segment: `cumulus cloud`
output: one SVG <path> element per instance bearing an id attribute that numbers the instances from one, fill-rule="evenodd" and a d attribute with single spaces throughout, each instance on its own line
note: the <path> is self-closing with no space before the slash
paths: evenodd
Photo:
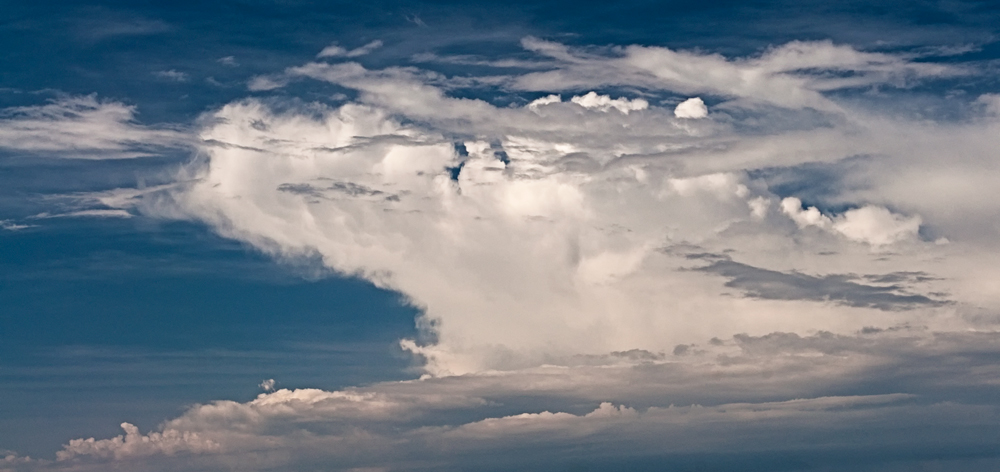
<path id="1" fill-rule="evenodd" d="M 1000 205 L 986 189 L 996 188 L 998 122 L 983 99 L 964 103 L 976 119 L 934 123 L 888 115 L 841 98 L 852 89 L 900 86 L 969 72 L 963 68 L 821 42 L 792 42 L 743 58 L 644 46 L 587 50 L 530 38 L 522 43 L 550 67 L 477 82 L 404 66 L 373 70 L 352 62 L 312 62 L 251 81 L 252 90 L 274 89 L 294 81 L 318 80 L 351 89 L 358 97 L 339 106 L 244 98 L 211 111 L 198 123 L 199 157 L 173 185 L 150 191 L 118 191 L 91 198 L 105 209 L 204 221 L 218 232 L 276 256 L 317 254 L 329 268 L 398 292 L 424 312 L 418 321 L 427 341 L 403 340 L 400 346 L 423 359 L 423 379 L 339 390 L 279 389 L 244 403 L 221 401 L 199 406 L 145 434 L 131 428 L 118 438 L 73 441 L 60 456 L 62 464 L 105 466 L 108 459 L 146 469 L 306 469 L 310 467 L 457 470 L 486 457 L 503 469 L 543 469 L 572 460 L 616 463 L 623 449 L 654 464 L 680 464 L 693 453 L 708 454 L 720 470 L 742 461 L 808 451 L 827 458 L 865 446 L 887 451 L 909 464 L 946 434 L 994 452 L 994 436 L 975 433 L 995 426 L 995 382 L 1000 274 L 995 239 Z M 474 84 L 512 93 L 511 106 L 456 96 L 453 90 Z M 719 98 L 710 115 L 697 97 L 674 109 L 649 103 L 646 93 Z M 546 464 L 536 454 L 505 454 L 496 451 L 545 451 Z M 347 57 L 351 52 L 337 48 L 324 57 Z M 736 454 L 727 459 L 711 455 L 721 449 Z"/>
<path id="2" fill-rule="evenodd" d="M 869 244 L 874 247 L 880 247 L 917 236 L 922 221 L 919 216 L 908 217 L 894 214 L 884 207 L 866 206 L 849 210 L 832 218 L 823 214 L 814 206 L 803 209 L 801 200 L 794 197 L 787 197 L 781 201 L 782 211 L 795 221 L 801 227 L 813 226 L 839 233 L 850 240 Z"/>
<path id="3" fill-rule="evenodd" d="M 562 100 L 560 95 L 553 94 L 547 96 L 536 99 L 529 103 L 527 106 L 530 109 L 536 109 L 539 107 L 555 103 L 561 103 Z"/>
<path id="4" fill-rule="evenodd" d="M 528 38 L 524 47 L 552 60 L 553 70 L 509 77 L 509 86 L 550 92 L 522 107 L 498 107 L 482 100 L 450 97 L 448 90 L 458 85 L 440 74 L 409 68 L 370 70 L 356 63 L 309 63 L 260 80 L 276 87 L 291 80 L 316 79 L 358 91 L 357 101 L 340 107 L 309 105 L 276 112 L 262 102 L 247 100 L 226 105 L 207 120 L 201 135 L 207 162 L 190 184 L 148 207 L 207 221 L 221 232 L 276 254 L 318 252 L 331 268 L 400 292 L 426 311 L 421 325 L 433 332 L 433 344 L 403 343 L 407 349 L 425 358 L 428 373 L 443 375 L 536 364 L 554 356 L 640 349 L 656 351 L 698 335 L 809 329 L 854 330 L 867 321 L 943 320 L 945 305 L 929 293 L 954 290 L 965 277 L 938 259 L 916 259 L 911 254 L 942 255 L 951 249 L 920 239 L 923 227 L 953 228 L 933 204 L 909 198 L 914 180 L 881 187 L 844 186 L 836 197 L 845 211 L 827 214 L 754 178 L 758 170 L 833 163 L 857 155 L 879 156 L 870 162 L 936 166 L 935 153 L 952 143 L 955 129 L 927 130 L 929 126 L 847 108 L 824 93 L 872 84 L 894 85 L 963 73 L 959 67 L 912 62 L 904 56 L 864 52 L 826 42 L 786 44 L 747 59 L 635 46 L 600 54 Z M 837 274 L 911 271 L 948 274 L 905 295 L 815 277 L 817 291 L 782 297 L 760 285 L 719 299 L 728 286 L 706 272 L 692 272 L 692 252 L 737 253 L 742 264 L 773 270 L 774 280 L 793 286 L 802 281 L 777 274 L 825 273 L 826 254 L 839 254 Z M 564 102 L 558 92 L 589 84 L 639 87 L 676 93 L 706 92 L 775 106 L 746 111 L 747 126 L 724 114 L 693 120 L 643 100 L 589 91 Z M 913 296 L 906 315 L 879 302 L 816 303 L 840 296 L 823 290 L 856 289 L 887 298 Z M 961 129 L 971 160 L 981 160 L 995 124 L 986 119 Z M 589 81 L 597 71 L 614 71 L 614 82 Z M 843 72 L 850 80 L 834 79 L 820 71 Z M 549 76 L 543 89 L 524 86 Z M 695 85 L 694 77 L 711 77 L 707 85 Z M 867 176 L 892 174 L 868 167 Z M 802 107 L 820 111 L 799 116 Z M 886 253 L 904 254 L 885 262 Z"/>
<path id="5" fill-rule="evenodd" d="M 93 438 L 72 440 L 57 455 L 58 460 L 68 460 L 80 455 L 84 455 L 102 458 L 112 458 L 119 459 L 124 457 L 145 456 L 157 454 L 165 454 L 170 455 L 179 452 L 192 452 L 197 453 L 210 451 L 218 449 L 219 445 L 213 441 L 200 438 L 199 433 L 187 431 L 180 431 L 169 429 L 161 433 L 140 434 L 137 427 L 128 423 L 122 423 L 121 427 L 126 433 L 111 439 L 97 440 Z"/>
<path id="6" fill-rule="evenodd" d="M 148 470 L 210 470 L 228 466 L 247 470 L 300 470 L 319 465 L 334 469 L 381 468 L 392 470 L 462 470 L 486 460 L 504 469 L 543 470 L 572 461 L 620 465 L 644 457 L 640 470 L 684 465 L 695 452 L 702 467 L 725 470 L 733 459 L 745 463 L 804 454 L 817 457 L 813 466 L 838 467 L 840 453 L 873 447 L 912 467 L 919 467 L 929 451 L 942 451 L 941 433 L 984 452 L 996 447 L 996 437 L 977 433 L 995 427 L 996 411 L 982 403 L 991 393 L 990 375 L 996 374 L 996 333 L 934 333 L 913 328 L 867 329 L 854 335 L 773 333 L 765 336 L 739 335 L 693 345 L 684 355 L 628 356 L 617 354 L 573 358 L 558 364 L 504 372 L 487 372 L 459 377 L 390 382 L 332 392 L 312 389 L 278 390 L 245 403 L 222 401 L 196 406 L 145 435 L 126 422 L 124 435 L 108 439 L 73 439 L 43 470 L 101 470 L 111 464 Z M 853 466 L 880 460 L 860 458 Z"/>
<path id="7" fill-rule="evenodd" d="M 585 108 L 595 109 L 606 112 L 611 109 L 615 109 L 624 114 L 628 114 L 629 112 L 643 110 L 648 108 L 648 102 L 642 99 L 637 99 L 631 100 L 624 98 L 612 99 L 607 95 L 600 95 L 592 91 L 585 95 L 572 97 L 571 102 L 575 103 Z"/>
<path id="8" fill-rule="evenodd" d="M 702 99 L 697 97 L 694 97 L 686 100 L 677 105 L 674 111 L 674 115 L 679 118 L 699 119 L 708 116 L 708 110 Z"/>
<path id="9" fill-rule="evenodd" d="M 139 157 L 149 155 L 156 149 L 175 147 L 186 147 L 190 142 L 190 137 L 180 131 L 153 128 L 139 124 L 135 121 L 136 107 L 113 101 L 99 101 L 95 95 L 58 98 L 45 105 L 0 109 L 0 148 L 62 158 L 95 159 L 115 159 Z"/>

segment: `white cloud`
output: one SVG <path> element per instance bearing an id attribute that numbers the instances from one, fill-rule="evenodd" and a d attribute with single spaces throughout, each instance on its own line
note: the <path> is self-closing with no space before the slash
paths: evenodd
<path id="1" fill-rule="evenodd" d="M 179 131 L 146 127 L 135 122 L 135 107 L 112 101 L 99 101 L 94 94 L 89 96 L 63 97 L 45 105 L 0 109 L 0 148 L 66 158 L 93 159 L 114 159 L 139 157 L 149 155 L 155 150 L 170 147 L 184 147 L 189 145 L 190 137 Z"/>
<path id="2" fill-rule="evenodd" d="M 207 439 L 202 439 L 197 432 L 183 431 L 168 429 L 161 433 L 154 432 L 142 436 L 135 425 L 122 422 L 121 427 L 126 433 L 111 439 L 97 440 L 93 438 L 72 440 L 56 455 L 59 460 L 68 460 L 80 455 L 119 459 L 124 457 L 145 456 L 157 454 L 164 454 L 171 455 L 179 452 L 190 453 L 201 453 L 219 449 L 219 444 Z"/>
<path id="3" fill-rule="evenodd" d="M 827 230 L 836 232 L 853 241 L 866 243 L 874 247 L 879 247 L 916 237 L 922 221 L 919 216 L 907 217 L 895 214 L 885 208 L 870 205 L 845 211 L 843 214 L 832 217 L 823 214 L 814 206 L 803 209 L 801 200 L 793 197 L 787 197 L 781 201 L 782 211 L 796 222 L 799 227 L 815 226 Z"/>
<path id="4" fill-rule="evenodd" d="M 677 105 L 674 111 L 674 115 L 679 118 L 697 119 L 704 118 L 708 115 L 708 110 L 702 99 L 697 97 L 694 97 L 686 100 Z"/>
<path id="5" fill-rule="evenodd" d="M 571 102 L 575 103 L 585 108 L 606 112 L 613 108 L 624 114 L 627 114 L 632 111 L 638 111 L 648 109 L 648 102 L 642 99 L 636 99 L 630 100 L 624 97 L 615 99 L 611 99 L 609 95 L 600 95 L 592 91 L 582 96 L 575 96 L 571 98 Z"/>
<path id="6" fill-rule="evenodd" d="M 357 468 L 396 470 L 488 463 L 512 470 L 547 467 L 528 459 L 585 460 L 720 451 L 750 455 L 778 451 L 813 451 L 817 443 L 848 452 L 862 446 L 911 451 L 933 446 L 941 434 L 969 437 L 983 424 L 995 425 L 993 406 L 968 397 L 994 387 L 1000 275 L 996 236 L 999 123 L 989 110 L 990 96 L 968 104 L 974 119 L 957 122 L 911 120 L 841 98 L 852 88 L 895 86 L 967 72 L 963 69 L 821 42 L 794 42 L 743 58 L 642 46 L 588 50 L 528 38 L 523 44 L 551 66 L 543 72 L 462 81 L 418 68 L 367 69 L 356 63 L 310 63 L 251 81 L 258 91 L 309 78 L 357 91 L 357 98 L 340 106 L 246 99 L 215 109 L 201 119 L 199 157 L 171 187 L 77 196 L 87 202 L 71 211 L 112 211 L 205 221 L 217 231 L 277 256 L 317 253 L 327 267 L 398 292 L 424 311 L 419 324 L 434 342 L 401 341 L 401 347 L 426 359 L 424 379 L 331 391 L 283 388 L 244 403 L 221 401 L 195 407 L 148 434 L 129 429 L 119 438 L 72 441 L 61 454 L 62 464 L 105 470 L 110 459 L 123 468 L 171 470 Z M 709 94 L 727 101 L 697 119 L 641 99 L 611 98 L 606 89 L 691 96 Z M 548 94 L 521 107 L 452 96 L 454 88 L 484 84 Z M 565 101 L 557 94 L 591 91 Z"/>
<path id="7" fill-rule="evenodd" d="M 0 228 L 10 231 L 16 231 L 29 228 L 34 227 L 33 225 L 27 225 L 15 223 L 10 220 L 0 220 Z"/>
<path id="8" fill-rule="evenodd" d="M 172 69 L 170 70 L 158 71 L 153 74 L 160 78 L 172 81 L 181 82 L 188 82 L 190 78 L 189 74 Z"/>
<path id="9" fill-rule="evenodd" d="M 570 102 L 527 108 L 495 108 L 482 102 L 447 98 L 435 89 L 396 78 L 395 72 L 370 73 L 356 66 L 324 66 L 302 72 L 364 88 L 369 104 L 349 104 L 339 108 L 311 105 L 307 110 L 276 113 L 259 101 L 247 100 L 220 109 L 202 132 L 208 164 L 191 184 L 175 191 L 176 211 L 207 221 L 225 235 L 240 238 L 276 255 L 317 251 L 331 268 L 398 291 L 426 310 L 439 342 L 428 346 L 405 345 L 428 360 L 427 371 L 440 375 L 530 365 L 555 356 L 635 349 L 662 350 L 696 336 L 809 329 L 852 330 L 875 320 L 891 324 L 917 315 L 892 311 L 872 312 L 868 305 L 808 306 L 811 302 L 717 297 L 725 289 L 714 276 L 693 274 L 687 253 L 673 249 L 696 244 L 701 252 L 739 251 L 740 260 L 772 269 L 828 272 L 807 248 L 797 248 L 780 217 L 767 215 L 768 202 L 779 199 L 744 171 L 678 175 L 675 165 L 688 159 L 684 146 L 693 147 L 692 159 L 712 159 L 698 152 L 699 131 L 673 126 L 672 110 L 648 108 L 642 118 L 619 113 L 580 114 Z M 887 270 L 867 249 L 910 238 L 915 251 L 944 251 L 942 247 L 912 238 L 920 221 L 866 210 L 830 216 L 799 208 L 792 213 L 802 226 L 817 225 L 845 239 L 821 243 L 844 254 L 842 272 L 876 273 Z M 469 156 L 460 156 L 443 134 L 464 125 L 469 129 L 504 129 L 505 135 L 463 142 Z M 658 146 L 678 146 L 680 151 L 662 159 L 620 157 L 631 146 L 635 153 L 654 152 Z M 923 263 L 900 262 L 897 270 L 935 270 Z M 390 117 L 398 112 L 413 119 L 407 126 Z M 938 309 L 928 306 L 919 316 L 930 316 Z"/>
<path id="10" fill-rule="evenodd" d="M 833 225 L 833 229 L 852 240 L 865 242 L 874 246 L 884 246 L 901 240 L 916 238 L 921 222 L 920 216 L 906 217 L 891 213 L 887 208 L 872 206 L 866 206 L 846 211 Z"/>
<path id="11" fill-rule="evenodd" d="M 321 52 L 317 54 L 317 58 L 336 57 L 341 57 L 354 58 L 369 54 L 373 51 L 382 47 L 384 43 L 380 40 L 374 40 L 360 47 L 350 50 L 348 50 L 335 44 L 326 47 Z"/>
<path id="12" fill-rule="evenodd" d="M 553 59 L 558 69 L 586 79 L 589 69 L 614 71 L 619 84 L 682 92 L 698 91 L 682 80 L 648 80 L 652 65 L 690 68 L 688 74 L 742 78 L 714 92 L 787 108 L 747 110 L 749 123 L 776 123 L 746 132 L 725 113 L 697 120 L 678 120 L 674 110 L 591 92 L 564 102 L 554 93 L 521 107 L 496 107 L 484 101 L 449 97 L 446 76 L 410 68 L 369 70 L 356 63 L 310 63 L 266 79 L 276 84 L 309 77 L 357 90 L 358 101 L 338 108 L 313 105 L 276 114 L 256 100 L 231 104 L 218 111 L 203 132 L 208 165 L 185 190 L 174 195 L 178 207 L 168 212 L 207 220 L 223 233 L 277 254 L 317 251 L 330 267 L 399 291 L 425 310 L 439 342 L 427 346 L 405 343 L 406 348 L 427 358 L 427 370 L 438 375 L 530 365 L 552 356 L 634 349 L 658 350 L 697 335 L 811 329 L 852 330 L 874 318 L 891 324 L 905 318 L 896 310 L 862 314 L 875 304 L 860 303 L 807 308 L 813 315 L 802 317 L 804 300 L 780 302 L 769 297 L 721 298 L 719 279 L 692 275 L 690 258 L 673 248 L 695 246 L 706 252 L 736 251 L 740 261 L 768 270 L 855 273 L 901 270 L 954 273 L 943 264 L 900 256 L 887 268 L 870 249 L 940 253 L 947 249 L 916 237 L 923 224 L 942 224 L 944 216 L 931 205 L 909 197 L 915 178 L 873 191 L 861 185 L 844 186 L 836 204 L 855 209 L 829 216 L 790 197 L 780 205 L 802 231 L 791 233 L 783 216 L 767 212 L 771 202 L 782 200 L 750 171 L 834 163 L 856 155 L 884 156 L 872 162 L 934 163 L 934 155 L 961 135 L 967 144 L 951 147 L 985 154 L 994 124 L 987 120 L 956 130 L 926 130 L 927 125 L 846 108 L 823 95 L 827 90 L 959 73 L 957 68 L 910 62 L 901 56 L 866 53 L 828 43 L 790 43 L 753 58 L 735 58 L 630 46 L 608 56 L 586 54 L 558 44 L 527 40 L 526 47 Z M 851 71 L 858 83 L 830 82 L 815 70 Z M 468 156 L 459 156 L 448 136 L 463 136 Z M 838 269 L 829 269 L 821 253 L 841 253 Z M 551 71 L 511 77 L 510 85 L 536 79 Z M 930 305 L 919 309 L 921 320 L 943 311 Z M 938 293 L 955 288 L 955 282 L 936 282 Z M 830 112 L 794 115 L 801 106 Z M 551 82 L 553 92 L 572 87 L 574 83 Z M 580 113 L 580 105 L 603 113 Z M 915 149 L 914 135 L 925 142 Z"/>
<path id="13" fill-rule="evenodd" d="M 334 57 L 345 56 L 348 51 L 344 48 L 334 44 L 326 47 L 316 56 L 320 58 L 327 57 Z"/>
<path id="14" fill-rule="evenodd" d="M 556 94 L 552 94 L 547 96 L 536 99 L 529 103 L 527 107 L 531 109 L 537 109 L 538 107 L 547 105 L 555 103 L 561 103 L 561 96 Z"/>
<path id="15" fill-rule="evenodd" d="M 108 218 L 130 218 L 134 216 L 127 211 L 119 209 L 89 209 L 85 210 L 81 210 L 64 213 L 51 214 L 49 213 L 42 213 L 29 217 L 35 219 L 63 218 L 70 217 L 85 217 Z"/>

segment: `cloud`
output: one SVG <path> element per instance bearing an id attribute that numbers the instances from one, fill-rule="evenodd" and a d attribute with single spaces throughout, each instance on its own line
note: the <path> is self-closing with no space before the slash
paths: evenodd
<path id="1" fill-rule="evenodd" d="M 45 105 L 0 109 L 0 148 L 55 157 L 79 159 L 117 159 L 147 156 L 166 148 L 180 148 L 189 146 L 190 136 L 178 131 L 144 126 L 135 122 L 135 107 L 118 102 L 98 100 L 95 95 L 58 98 Z"/>
<path id="2" fill-rule="evenodd" d="M 189 74 L 172 69 L 168 70 L 154 72 L 154 75 L 160 78 L 167 80 L 178 82 L 188 82 L 190 78 Z"/>
<path id="3" fill-rule="evenodd" d="M 674 111 L 674 115 L 679 118 L 699 119 L 708 116 L 708 110 L 701 98 L 695 97 L 686 100 L 677 105 Z"/>
<path id="4" fill-rule="evenodd" d="M 848 45 L 836 45 L 829 41 L 804 42 L 796 41 L 771 48 L 759 56 L 730 60 L 718 54 L 707 54 L 636 45 L 612 49 L 607 55 L 594 54 L 549 41 L 528 37 L 521 42 L 525 49 L 550 58 L 553 62 L 553 70 L 524 74 L 513 81 L 515 87 L 525 90 L 551 91 L 608 86 L 635 86 L 653 89 L 667 89 L 686 94 L 708 93 L 793 109 L 806 107 L 835 112 L 839 107 L 823 96 L 824 92 L 883 84 L 893 86 L 904 86 L 922 78 L 948 77 L 968 73 L 957 66 L 909 61 L 905 56 L 858 51 Z"/>
<path id="5" fill-rule="evenodd" d="M 624 98 L 612 99 L 606 95 L 600 95 L 592 91 L 585 95 L 572 97 L 571 102 L 575 103 L 585 108 L 591 109 L 595 109 L 606 112 L 613 108 L 624 114 L 627 114 L 632 111 L 639 111 L 648 108 L 648 102 L 642 99 L 637 99 L 631 100 Z"/>
<path id="6" fill-rule="evenodd" d="M 527 105 L 527 108 L 535 110 L 539 107 L 555 103 L 561 103 L 562 100 L 560 95 L 554 94 L 536 99 L 531 102 Z"/>
<path id="7" fill-rule="evenodd" d="M 233 103 L 215 112 L 202 132 L 207 163 L 189 184 L 173 190 L 170 212 L 207 221 L 220 232 L 280 256 L 317 252 L 331 269 L 360 276 L 401 293 L 426 310 L 426 323 L 437 343 L 404 346 L 427 359 L 427 372 L 443 375 L 536 364 L 554 356 L 643 349 L 656 352 L 674 346 L 697 334 L 810 329 L 855 330 L 865 323 L 896 323 L 915 316 L 924 320 L 947 307 L 929 293 L 950 290 L 961 278 L 942 277 L 905 294 L 842 280 L 794 277 L 822 263 L 815 253 L 842 252 L 848 272 L 869 273 L 914 270 L 936 273 L 943 265 L 903 258 L 882 268 L 870 248 L 943 254 L 944 248 L 915 237 L 920 220 L 876 211 L 850 211 L 808 220 L 811 209 L 790 213 L 803 222 L 795 232 L 784 215 L 765 211 L 779 199 L 745 172 L 679 173 L 677 163 L 712 157 L 698 152 L 702 138 L 714 142 L 712 127 L 690 129 L 680 125 L 670 109 L 648 107 L 641 114 L 605 112 L 562 101 L 518 108 L 495 108 L 483 102 L 450 98 L 401 71 L 370 72 L 356 65 L 316 65 L 298 71 L 362 89 L 362 103 L 275 111 L 256 99 Z M 777 257 L 784 266 L 745 274 L 785 286 L 772 290 L 742 281 L 751 298 L 718 298 L 724 284 L 710 274 L 693 275 L 687 253 L 671 250 L 693 241 L 709 252 L 738 251 L 756 260 Z M 446 136 L 463 128 L 467 131 L 497 129 L 505 133 L 457 143 Z M 799 243 L 795 240 L 811 236 L 810 224 L 838 238 Z M 657 146 L 672 146 L 680 151 L 656 155 Z M 813 301 L 829 298 L 838 302 L 820 307 Z M 393 117 L 408 116 L 406 125 Z"/>
<path id="8" fill-rule="evenodd" d="M 919 216 L 907 217 L 894 214 L 884 207 L 868 206 L 851 209 L 832 218 L 822 214 L 816 207 L 802 208 L 801 200 L 794 197 L 787 197 L 781 201 L 782 211 L 790 217 L 801 227 L 813 226 L 839 233 L 853 241 L 863 242 L 877 248 L 917 236 L 922 221 Z"/>
<path id="9" fill-rule="evenodd" d="M 967 285 L 975 251 L 934 245 L 920 234 L 969 234 L 936 208 L 941 202 L 911 198 L 924 182 L 916 168 L 935 169 L 941 150 L 963 151 L 965 162 L 983 163 L 995 123 L 989 119 L 935 127 L 837 101 L 827 93 L 878 84 L 900 86 L 969 72 L 961 67 L 912 62 L 906 56 L 864 52 L 826 42 L 785 44 L 745 59 L 637 46 L 595 52 L 528 38 L 524 47 L 551 60 L 552 70 L 511 76 L 498 83 L 550 93 L 523 106 L 498 107 L 483 100 L 451 97 L 451 90 L 466 86 L 438 73 L 403 67 L 370 70 L 356 63 L 310 63 L 257 79 L 260 89 L 311 78 L 356 90 L 356 101 L 337 108 L 317 104 L 286 107 L 279 113 L 255 99 L 232 103 L 212 114 L 202 132 L 208 164 L 194 177 L 195 183 L 172 195 L 168 213 L 207 221 L 220 232 L 277 255 L 316 251 L 332 269 L 399 291 L 427 312 L 421 322 L 435 342 L 425 345 L 407 341 L 403 346 L 426 359 L 428 373 L 443 375 L 534 365 L 550 357 L 638 349 L 655 352 L 707 333 L 818 329 L 845 332 L 871 322 L 894 324 L 908 320 L 961 326 L 966 321 L 944 321 L 952 307 L 934 293 L 955 293 L 954 302 L 998 306 L 977 284 Z M 564 102 L 556 92 L 590 84 L 638 87 L 675 93 L 708 92 L 744 102 L 697 120 L 676 117 L 676 109 L 654 106 L 642 98 L 586 92 Z M 738 282 L 750 297 L 717 298 L 726 285 L 704 271 L 692 272 L 686 244 L 708 253 L 740 253 L 750 275 L 778 286 Z M 866 155 L 865 165 L 845 166 L 826 195 L 838 211 L 803 206 L 795 191 L 816 185 L 811 174 L 792 170 L 843 162 Z M 905 272 L 935 273 L 935 280 L 900 292 L 850 280 L 798 275 Z M 615 81 L 551 82 L 542 89 L 522 86 L 556 72 L 586 81 L 599 71 L 614 72 Z M 966 205 L 955 196 L 948 202 L 984 216 L 998 205 Z M 772 188 L 763 170 L 797 181 Z M 892 170 L 904 161 L 913 174 L 904 181 Z M 983 266 L 977 276 L 994 281 L 1000 274 Z M 821 269 L 835 253 L 840 269 Z"/>
<path id="10" fill-rule="evenodd" d="M 396 470 L 462 470 L 485 461 L 503 469 L 546 470 L 577 461 L 604 466 L 629 464 L 641 459 L 639 471 L 686 466 L 694 453 L 703 468 L 726 470 L 733 460 L 747 463 L 807 456 L 814 467 L 840 467 L 839 457 L 848 451 L 879 450 L 879 455 L 853 455 L 852 467 L 878 465 L 887 459 L 918 467 L 931 456 L 964 449 L 995 457 L 996 436 L 980 433 L 995 428 L 996 413 L 989 404 L 991 375 L 996 373 L 996 333 L 935 333 L 908 328 L 870 329 L 854 335 L 773 333 L 763 336 L 740 335 L 695 346 L 686 355 L 630 358 L 609 355 L 565 360 L 570 362 L 513 371 L 482 373 L 458 377 L 383 383 L 338 391 L 280 389 L 245 403 L 222 401 L 197 406 L 144 435 L 126 422 L 124 436 L 70 441 L 54 460 L 34 470 L 102 470 L 112 465 L 150 470 L 212 470 L 226 465 L 244 470 L 307 469 L 316 465 L 338 469 L 365 468 Z M 941 443 L 943 433 L 952 441 Z"/>
<path id="11" fill-rule="evenodd" d="M 79 455 L 86 455 L 101 458 L 112 458 L 119 459 L 124 457 L 163 454 L 171 455 L 180 452 L 187 452 L 200 453 L 218 449 L 220 445 L 210 440 L 202 439 L 198 433 L 185 431 L 167 430 L 162 433 L 151 433 L 147 435 L 141 435 L 136 426 L 128 423 L 122 423 L 121 427 L 127 434 L 104 440 L 86 439 L 76 439 L 69 442 L 64 449 L 57 454 L 58 460 L 67 460 Z"/>
<path id="12" fill-rule="evenodd" d="M 231 67 L 236 67 L 240 65 L 236 60 L 235 56 L 225 56 L 217 60 L 218 63 Z"/>
<path id="13" fill-rule="evenodd" d="M 892 285 L 870 285 L 859 282 L 857 276 L 838 274 L 815 276 L 795 272 L 787 273 L 759 268 L 736 262 L 725 256 L 697 255 L 699 259 L 704 258 L 713 261 L 708 265 L 694 270 L 718 274 L 728 279 L 726 286 L 743 290 L 746 296 L 764 299 L 791 300 L 808 300 L 833 303 L 857 307 L 868 307 L 884 310 L 905 310 L 923 306 L 942 306 L 948 302 L 932 299 L 926 296 L 908 293 L 904 287 L 896 284 L 905 280 L 899 274 L 882 276 L 868 276 L 869 280 Z"/>
<path id="14" fill-rule="evenodd" d="M 414 67 L 367 68 L 355 62 L 311 62 L 250 81 L 254 91 L 319 81 L 352 90 L 354 98 L 331 104 L 247 97 L 210 111 L 198 121 L 197 157 L 169 187 L 90 194 L 74 211 L 115 210 L 154 217 L 194 219 L 279 259 L 309 254 L 333 271 L 397 291 L 422 312 L 417 324 L 423 335 L 399 343 L 423 362 L 424 378 L 339 390 L 279 389 L 247 402 L 219 401 L 193 407 L 149 433 L 130 428 L 120 437 L 70 442 L 51 468 L 168 470 L 279 469 L 463 470 L 485 462 L 509 470 L 545 470 L 580 462 L 599 469 L 733 468 L 853 468 L 838 458 L 875 450 L 857 461 L 874 470 L 887 460 L 918 469 L 928 456 L 969 454 L 997 464 L 995 401 L 1000 270 L 995 232 L 1000 205 L 988 190 L 996 187 L 998 121 L 986 99 L 954 98 L 963 118 L 932 121 L 880 109 L 879 90 L 899 86 L 893 101 L 919 100 L 906 87 L 971 73 L 969 68 L 821 42 L 791 42 L 745 58 L 646 46 L 580 48 L 529 38 L 522 44 L 549 67 L 491 77 L 454 77 Z M 710 96 L 717 105 L 698 120 L 679 116 L 673 97 Z M 476 87 L 486 87 L 506 100 L 467 99 Z"/>
<path id="15" fill-rule="evenodd" d="M 131 218 L 133 215 L 124 210 L 118 209 L 89 209 L 87 210 L 81 210 L 57 214 L 43 213 L 35 215 L 29 218 L 36 219 L 62 218 L 71 217 L 85 217 L 108 218 Z"/>
<path id="16" fill-rule="evenodd" d="M 321 52 L 317 54 L 317 58 L 336 57 L 341 57 L 354 58 L 366 55 L 383 46 L 383 42 L 380 40 L 374 40 L 360 47 L 351 50 L 347 50 L 335 44 L 326 47 Z"/>
<path id="17" fill-rule="evenodd" d="M 102 8 L 87 8 L 82 16 L 74 19 L 71 30 L 78 39 L 90 44 L 122 37 L 155 35 L 171 31 L 172 25 L 158 19 L 152 19 L 118 12 Z"/>
<path id="18" fill-rule="evenodd" d="M 17 231 L 33 227 L 33 225 L 27 225 L 15 223 L 10 220 L 0 220 L 0 228 L 9 231 Z"/>

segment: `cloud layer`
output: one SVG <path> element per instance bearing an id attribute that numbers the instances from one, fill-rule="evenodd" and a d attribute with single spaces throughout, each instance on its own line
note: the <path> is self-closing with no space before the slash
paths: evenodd
<path id="1" fill-rule="evenodd" d="M 793 42 L 744 58 L 643 46 L 581 49 L 528 37 L 521 43 L 536 61 L 528 72 L 461 78 L 403 66 L 374 70 L 353 62 L 336 62 L 374 50 L 374 43 L 351 52 L 332 45 L 319 54 L 323 59 L 251 81 L 254 92 L 279 89 L 294 81 L 320 81 L 353 94 L 324 104 L 248 97 L 207 113 L 200 122 L 197 157 L 171 186 L 88 197 L 108 208 L 158 217 L 194 219 L 279 258 L 315 256 L 331 269 L 399 292 L 425 312 L 417 322 L 424 336 L 400 344 L 423 361 L 424 379 L 336 391 L 279 389 L 246 403 L 224 401 L 198 406 L 147 434 L 126 423 L 119 438 L 72 440 L 52 463 L 12 457 L 10 467 L 97 470 L 109 463 L 147 470 L 311 470 L 461 470 L 490 460 L 499 469 L 550 470 L 553 464 L 622 464 L 626 456 L 635 469 L 691 464 L 722 470 L 755 460 L 764 468 L 847 467 L 835 458 L 847 451 L 883 451 L 864 466 L 911 467 L 934 452 L 987 467 L 996 466 L 996 366 L 1000 275 L 996 223 L 1000 205 L 988 189 L 997 188 L 1000 126 L 991 94 L 964 100 L 961 119 L 935 121 L 883 110 L 865 100 L 888 88 L 906 98 L 909 86 L 978 73 L 972 68 L 921 61 L 912 55 L 866 52 L 828 42 Z M 90 99 L 16 111 L 7 148 L 32 149 L 54 122 L 105 123 L 109 128 L 160 136 L 131 122 L 131 109 Z M 503 105 L 459 93 L 485 89 L 508 95 Z M 90 143 L 91 149 L 127 151 L 126 138 Z"/>

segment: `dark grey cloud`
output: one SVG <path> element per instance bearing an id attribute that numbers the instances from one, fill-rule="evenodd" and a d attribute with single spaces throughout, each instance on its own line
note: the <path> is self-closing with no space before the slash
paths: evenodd
<path id="1" fill-rule="evenodd" d="M 713 260 L 710 264 L 693 270 L 716 274 L 729 279 L 724 286 L 742 290 L 747 297 L 771 300 L 804 300 L 836 303 L 845 306 L 871 308 L 889 311 L 907 310 L 922 307 L 943 306 L 951 302 L 911 292 L 913 282 L 929 280 L 929 276 L 922 273 L 898 272 L 887 274 L 858 276 L 851 274 L 834 274 L 815 276 L 795 271 L 783 272 L 756 267 L 734 261 L 727 256 L 707 254 L 692 254 L 688 258 Z M 862 279 L 873 283 L 889 285 L 875 285 L 861 282 Z"/>
<path id="2" fill-rule="evenodd" d="M 363 185 L 351 182 L 334 182 L 327 186 L 322 187 L 306 183 L 286 183 L 279 185 L 277 189 L 283 192 L 320 199 L 329 199 L 328 192 L 338 193 L 350 197 L 364 198 L 362 197 L 378 197 L 385 201 L 396 202 L 400 201 L 399 195 L 395 194 L 391 194 Z"/>

